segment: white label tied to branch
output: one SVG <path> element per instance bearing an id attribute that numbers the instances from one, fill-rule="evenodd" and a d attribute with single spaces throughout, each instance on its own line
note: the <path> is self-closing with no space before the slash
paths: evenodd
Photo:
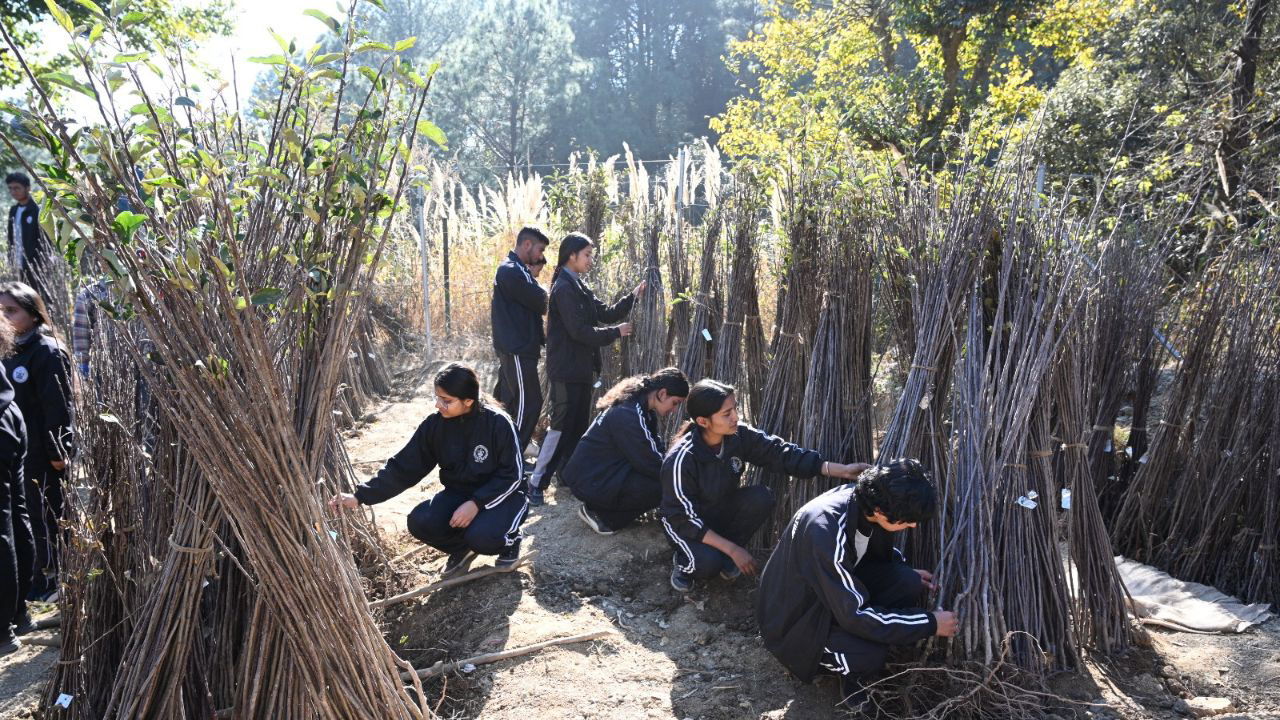
<path id="1" fill-rule="evenodd" d="M 56 707 L 60 707 L 65 709 L 69 708 L 73 699 L 72 695 L 63 693 L 59 695 L 54 704 Z"/>
<path id="2" fill-rule="evenodd" d="M 1038 508 L 1038 503 L 1034 500 L 1026 496 L 1020 496 L 1015 502 L 1022 507 L 1031 510 Z"/>

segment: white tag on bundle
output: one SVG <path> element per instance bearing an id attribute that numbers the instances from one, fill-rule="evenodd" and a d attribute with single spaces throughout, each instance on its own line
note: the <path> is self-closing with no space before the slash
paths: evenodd
<path id="1" fill-rule="evenodd" d="M 701 332 L 702 335 L 707 342 L 712 342 L 712 336 L 707 328 L 703 328 Z"/>
<path id="2" fill-rule="evenodd" d="M 1034 500 L 1025 496 L 1021 496 L 1014 502 L 1026 509 L 1033 510 L 1038 507 L 1038 503 Z"/>
<path id="3" fill-rule="evenodd" d="M 337 532 L 333 530 L 329 530 L 328 532 L 333 540 L 336 541 L 338 540 L 338 534 Z"/>
<path id="4" fill-rule="evenodd" d="M 1060 504 L 1062 509 L 1071 509 L 1072 491 L 1068 488 L 1063 488 L 1061 491 L 1061 497 Z"/>
<path id="5" fill-rule="evenodd" d="M 1033 490 L 1029 490 L 1026 495 L 1027 498 L 1033 500 L 1038 500 L 1038 493 Z"/>
<path id="6" fill-rule="evenodd" d="M 1144 453 L 1139 460 L 1138 459 L 1139 464 L 1145 464 L 1148 462 L 1149 456 L 1148 454 Z"/>
<path id="7" fill-rule="evenodd" d="M 54 704 L 56 707 L 60 707 L 65 709 L 70 707 L 73 697 L 74 696 L 64 693 L 59 695 Z"/>
<path id="8" fill-rule="evenodd" d="M 602 381 L 601 380 L 597 380 L 593 385 L 593 388 L 599 389 L 602 385 Z"/>
<path id="9" fill-rule="evenodd" d="M 1133 454 L 1133 450 L 1131 446 L 1127 447 L 1126 446 L 1125 453 L 1126 455 L 1131 458 Z"/>
<path id="10" fill-rule="evenodd" d="M 1113 449 L 1112 441 L 1109 439 L 1104 449 L 1104 452 L 1111 453 Z"/>

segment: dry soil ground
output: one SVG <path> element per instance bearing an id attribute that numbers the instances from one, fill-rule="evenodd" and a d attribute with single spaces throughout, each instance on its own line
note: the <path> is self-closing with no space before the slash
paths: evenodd
<path id="1" fill-rule="evenodd" d="M 540 551 L 530 568 L 482 579 L 387 609 L 385 620 L 387 640 L 419 667 L 599 629 L 614 629 L 616 634 L 591 643 L 560 647 L 451 675 L 427 684 L 443 717 L 518 720 L 663 718 L 717 720 L 770 718 L 800 720 L 835 717 L 836 689 L 830 682 L 807 686 L 792 680 L 760 645 L 753 615 L 753 581 L 713 582 L 681 597 L 666 584 L 671 550 L 653 522 L 605 538 L 590 532 L 576 516 L 577 503 L 566 490 L 554 490 L 546 506 L 533 510 L 525 526 L 525 551 Z M 1053 688 L 1079 705 L 1045 708 L 1063 718 L 1174 718 L 1188 716 L 1180 701 L 1200 694 L 1228 697 L 1236 704 L 1235 718 L 1280 718 L 1280 620 L 1238 636 L 1202 636 L 1153 631 L 1150 645 L 1109 663 L 1090 665 L 1088 677 L 1064 676 L 1054 679 Z M 404 443 L 430 407 L 430 386 L 380 407 L 375 420 L 349 433 L 348 448 L 358 470 L 367 478 Z M 30 648 L 0 661 L 0 717 L 28 717 L 33 698 L 57 655 L 50 649 Z M 402 551 L 414 546 L 403 525 L 407 511 L 439 489 L 435 476 L 375 510 L 378 521 Z M 410 583 L 429 583 L 444 561 L 440 554 L 429 550 L 412 560 Z"/>

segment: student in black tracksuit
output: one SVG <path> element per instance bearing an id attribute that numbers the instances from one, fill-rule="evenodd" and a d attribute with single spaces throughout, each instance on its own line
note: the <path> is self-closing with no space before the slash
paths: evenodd
<path id="1" fill-rule="evenodd" d="M 494 391 L 495 399 L 504 406 L 516 425 L 522 455 L 531 438 L 540 415 L 543 401 L 537 364 L 545 341 L 543 317 L 547 310 L 548 294 L 536 281 L 546 263 L 544 252 L 549 242 L 545 234 L 536 228 L 524 227 L 517 234 L 515 247 L 496 270 L 491 307 L 493 344 L 500 363 L 498 381 Z"/>
<path id="2" fill-rule="evenodd" d="M 504 412 L 480 400 L 478 379 L 472 369 L 452 362 L 439 371 L 434 379 L 437 412 L 426 417 L 409 441 L 374 477 L 357 487 L 354 494 L 341 493 L 331 500 L 331 506 L 348 508 L 379 503 L 395 496 L 419 482 L 439 465 L 442 491 L 413 509 L 407 518 L 408 531 L 416 538 L 449 555 L 442 574 L 447 578 L 465 571 L 477 555 L 498 555 L 495 566 L 508 567 L 518 562 L 522 536 L 520 527 L 527 510 L 524 475 L 521 470 L 517 435 L 513 422 Z"/>
<path id="3" fill-rule="evenodd" d="M 742 574 L 755 575 L 757 567 L 753 557 L 744 547 L 770 514 L 775 503 L 771 489 L 758 485 L 743 487 L 739 484 L 747 462 L 795 477 L 808 478 L 820 475 L 851 479 L 868 466 L 861 464 L 841 464 L 823 460 L 817 452 L 798 447 L 739 421 L 734 388 L 712 380 L 703 380 L 694 385 L 685 404 L 690 420 L 677 434 L 661 468 L 662 498 L 658 513 L 675 550 L 670 584 L 679 592 L 691 591 L 694 579 L 707 579 L 719 574 L 728 581 Z"/>
<path id="4" fill-rule="evenodd" d="M 74 412 L 70 358 L 64 346 L 51 334 L 52 328 L 44 302 L 34 289 L 23 283 L 11 282 L 0 285 L 0 309 L 14 330 L 16 351 L 3 361 L 7 377 L 15 391 L 14 401 L 24 416 L 28 439 L 24 475 L 25 496 L 36 547 L 35 573 L 30 592 L 30 599 L 45 599 L 57 590 L 61 534 L 58 525 L 63 516 L 63 485 L 67 465 L 75 451 Z"/>
<path id="5" fill-rule="evenodd" d="M 6 183 L 15 204 L 10 207 L 8 218 L 8 239 L 11 264 L 18 272 L 23 282 L 35 288 L 42 294 L 46 293 L 48 268 L 52 255 L 51 245 L 41 229 L 40 218 L 40 208 L 30 196 L 31 180 L 25 173 L 16 172 L 6 175 Z"/>
<path id="6" fill-rule="evenodd" d="M 4 375 L 0 375 L 0 655 L 6 655 L 21 647 L 17 637 L 33 630 L 26 605 L 34 567 L 35 549 L 25 501 L 23 465 L 25 461 L 27 441 L 25 423 L 21 412 L 13 401 L 14 391 Z M 0 322 L 0 358 L 12 351 L 13 335 L 8 323 Z"/>
<path id="7" fill-rule="evenodd" d="M 626 318 L 637 298 L 644 293 L 644 282 L 610 307 L 597 299 L 582 277 L 594 264 L 594 243 L 584 235 L 572 232 L 561 243 L 551 289 L 547 327 L 547 373 L 550 384 L 551 424 L 541 446 L 531 482 L 530 503 L 541 505 L 543 491 L 549 483 L 551 476 L 572 453 L 590 421 L 592 387 L 602 367 L 600 348 L 631 334 L 631 324 L 609 325 Z"/>
<path id="8" fill-rule="evenodd" d="M 631 524 L 642 514 L 657 507 L 661 499 L 660 471 L 663 459 L 656 418 L 668 416 L 677 409 L 689 393 L 688 378 L 678 368 L 666 368 L 648 376 L 634 376 L 617 383 L 596 405 L 602 411 L 586 432 L 561 473 L 564 482 L 581 502 L 579 517 L 598 534 L 608 535 Z"/>
<path id="9" fill-rule="evenodd" d="M 867 700 L 863 685 L 872 681 L 883 666 L 889 646 L 908 644 L 936 635 L 951 636 L 957 631 L 954 613 L 920 609 L 927 591 L 936 591 L 931 572 L 911 569 L 894 545 L 893 535 L 934 515 L 937 494 L 925 470 L 915 460 L 899 460 L 865 471 L 856 482 L 837 487 L 815 498 L 800 509 L 782 534 L 764 570 L 757 598 L 757 618 L 765 645 L 797 678 L 808 683 L 819 671 L 841 676 L 843 705 L 856 709 Z"/>

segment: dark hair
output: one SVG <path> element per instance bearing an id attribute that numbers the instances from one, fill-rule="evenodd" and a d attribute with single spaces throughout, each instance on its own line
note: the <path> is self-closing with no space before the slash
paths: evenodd
<path id="1" fill-rule="evenodd" d="M 469 367 L 455 362 L 451 362 L 442 367 L 435 375 L 433 379 L 433 385 L 446 393 L 461 400 L 473 400 L 472 412 L 476 410 L 481 403 L 479 382 L 475 371 Z"/>
<path id="2" fill-rule="evenodd" d="M 669 367 L 657 371 L 650 375 L 638 375 L 623 379 L 607 391 L 597 404 L 597 409 L 604 410 L 641 397 L 657 390 L 666 390 L 670 396 L 687 397 L 690 390 L 687 376 L 678 368 Z"/>
<path id="3" fill-rule="evenodd" d="M 7 322 L 0 321 L 0 359 L 6 358 L 12 355 L 15 349 L 15 338 L 13 328 L 11 324 Z"/>
<path id="4" fill-rule="evenodd" d="M 51 332 L 53 329 L 49 314 L 45 303 L 39 294 L 30 286 L 24 283 L 16 281 L 11 281 L 0 284 L 0 295 L 9 295 L 15 303 L 34 318 L 36 327 Z"/>
<path id="5" fill-rule="evenodd" d="M 571 256 L 588 247 L 594 246 L 594 242 L 584 234 L 575 232 L 567 235 L 561 242 L 558 251 L 557 265 L 552 277 L 552 285 L 558 277 L 563 266 L 567 263 Z"/>
<path id="6" fill-rule="evenodd" d="M 684 405 L 689 419 L 679 428 L 672 440 L 673 445 L 681 439 L 691 428 L 696 426 L 696 419 L 702 417 L 710 417 L 719 412 L 728 398 L 734 395 L 736 391 L 734 387 L 711 379 L 703 379 L 694 384 L 690 390 Z"/>
<path id="7" fill-rule="evenodd" d="M 899 458 L 883 464 L 878 464 L 863 472 L 856 481 L 854 495 L 862 514 L 869 515 L 878 509 L 893 523 L 908 523 L 924 521 L 934 517 L 937 507 L 937 493 L 929 473 L 917 459 Z"/>
<path id="8" fill-rule="evenodd" d="M 518 232 L 516 238 L 516 245 L 518 246 L 527 239 L 545 246 L 549 245 L 549 239 L 539 228 L 531 226 L 524 226 Z"/>
<path id="9" fill-rule="evenodd" d="M 6 175 L 5 184 L 16 183 L 20 184 L 29 189 L 31 185 L 31 180 L 25 173 L 19 172 L 12 172 Z"/>

